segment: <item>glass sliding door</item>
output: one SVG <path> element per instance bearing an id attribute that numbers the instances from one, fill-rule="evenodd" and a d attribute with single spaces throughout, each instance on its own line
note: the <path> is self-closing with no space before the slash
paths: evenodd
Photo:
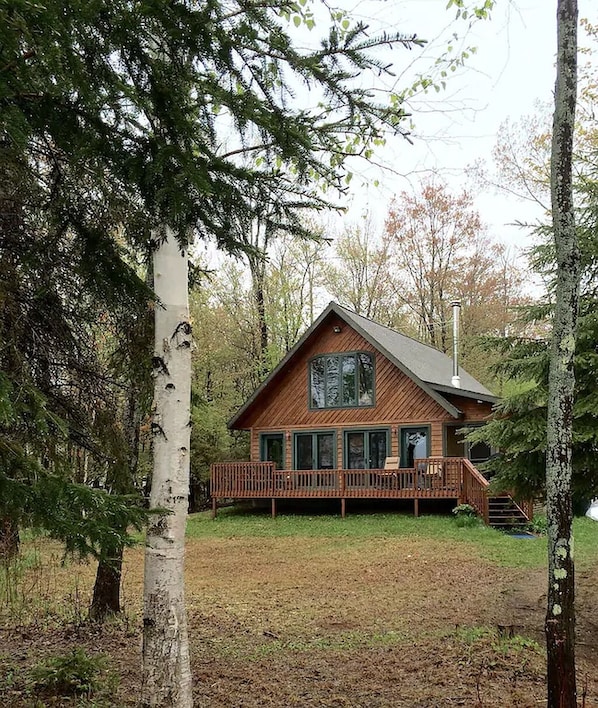
<path id="1" fill-rule="evenodd" d="M 370 469 L 383 469 L 387 455 L 387 449 L 388 433 L 385 431 L 373 431 L 368 434 L 369 448 L 369 462 Z"/>
<path id="2" fill-rule="evenodd" d="M 347 469 L 382 469 L 387 456 L 388 442 L 388 431 L 384 430 L 377 430 L 373 431 L 345 431 L 345 462 Z"/>
<path id="3" fill-rule="evenodd" d="M 299 433 L 295 435 L 295 469 L 300 470 L 330 470 L 335 468 L 334 432 L 318 432 L 314 433 Z"/>
<path id="4" fill-rule="evenodd" d="M 365 443 L 366 433 L 354 431 L 345 433 L 345 456 L 347 469 L 366 469 L 366 460 Z"/>
<path id="5" fill-rule="evenodd" d="M 334 462 L 335 458 L 334 451 L 334 433 L 315 433 L 316 449 L 316 469 L 325 470 L 330 470 L 334 469 Z"/>
<path id="6" fill-rule="evenodd" d="M 309 470 L 314 469 L 313 442 L 313 438 L 311 434 L 297 434 L 295 437 L 295 469 L 300 470 Z"/>

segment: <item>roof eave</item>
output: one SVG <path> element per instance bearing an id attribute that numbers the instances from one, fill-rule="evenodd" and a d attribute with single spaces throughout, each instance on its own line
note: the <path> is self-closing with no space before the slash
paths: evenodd
<path id="1" fill-rule="evenodd" d="M 346 311 L 335 303 L 331 302 L 267 378 L 257 388 L 246 402 L 227 423 L 228 429 L 235 429 L 237 423 L 271 382 L 284 368 L 313 333 L 332 311 L 356 331 L 378 351 L 388 359 L 401 371 L 434 400 L 455 419 L 461 418 L 462 412 L 442 395 L 447 393 L 492 403 L 498 401 L 498 397 L 488 394 L 479 393 L 442 385 L 429 384 L 421 379 L 383 346 L 356 322 L 348 316 Z"/>
<path id="2" fill-rule="evenodd" d="M 495 403 L 499 401 L 499 397 L 489 393 L 483 393 L 437 384 L 429 384 L 431 388 L 441 393 L 455 395 L 490 403 Z"/>

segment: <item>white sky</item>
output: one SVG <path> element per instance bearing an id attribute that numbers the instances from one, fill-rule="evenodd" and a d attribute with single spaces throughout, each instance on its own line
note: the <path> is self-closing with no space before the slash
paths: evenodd
<path id="1" fill-rule="evenodd" d="M 499 127 L 508 117 L 515 121 L 532 112 L 536 101 L 552 102 L 555 77 L 556 29 L 556 0 L 498 0 L 490 21 L 478 22 L 465 39 L 466 44 L 477 46 L 477 53 L 469 58 L 466 68 L 449 77 L 446 92 L 432 93 L 414 105 L 413 117 L 416 123 L 413 146 L 397 139 L 388 144 L 378 157 L 392 166 L 400 175 L 384 172 L 374 167 L 360 166 L 360 178 L 355 177 L 348 219 L 356 222 L 367 208 L 375 222 L 382 224 L 386 207 L 394 194 L 415 188 L 428 171 L 437 170 L 456 190 L 466 185 L 465 169 L 477 159 L 490 160 Z M 413 32 L 431 41 L 425 51 L 396 49 L 391 57 L 399 70 L 420 54 L 413 68 L 423 72 L 442 51 L 453 32 L 465 33 L 466 23 L 455 21 L 455 9 L 446 10 L 447 0 L 353 0 L 344 0 L 344 5 L 373 26 L 378 20 L 389 28 L 407 33 Z M 494 237 L 525 247 L 527 238 L 521 230 L 507 224 L 540 216 L 526 204 L 488 192 L 477 191 L 476 205 Z M 598 3 L 594 0 L 579 0 L 580 17 L 598 20 Z M 407 76 L 398 77 L 397 84 L 400 88 L 407 83 Z M 380 189 L 372 185 L 374 180 L 380 181 Z"/>
<path id="2" fill-rule="evenodd" d="M 349 197 L 340 202 L 349 209 L 342 218 L 333 212 L 326 220 L 328 237 L 342 230 L 343 223 L 357 223 L 366 215 L 374 228 L 381 233 L 391 198 L 402 191 L 416 190 L 420 180 L 435 171 L 457 192 L 466 187 L 475 197 L 475 205 L 493 237 L 517 249 L 532 245 L 530 236 L 514 224 L 518 221 L 533 222 L 543 214 L 531 205 L 480 187 L 467 177 L 466 169 L 479 159 L 492 166 L 492 152 L 500 125 L 508 118 L 515 122 L 534 112 L 536 102 L 552 103 L 555 78 L 556 30 L 556 0 L 497 0 L 490 20 L 476 22 L 470 31 L 466 32 L 468 23 L 455 19 L 456 8 L 446 9 L 447 0 L 329 0 L 330 6 L 341 7 L 370 26 L 374 35 L 378 31 L 413 33 L 429 41 L 425 49 L 406 50 L 398 46 L 383 57 L 393 63 L 396 77 L 386 81 L 386 88 L 409 86 L 417 72 L 425 74 L 444 51 L 453 33 L 461 38 L 453 46 L 476 46 L 477 52 L 468 59 L 465 67 L 447 79 L 447 90 L 421 97 L 411 106 L 415 128 L 412 134 L 413 145 L 400 138 L 394 138 L 375 154 L 373 165 L 360 161 L 350 166 L 355 172 Z M 598 0 L 578 0 L 580 16 L 598 23 Z M 296 30 L 305 46 L 319 42 L 317 27 L 327 27 L 328 20 L 316 20 L 316 29 L 310 33 L 304 26 Z M 477 0 L 466 0 L 471 7 Z"/>

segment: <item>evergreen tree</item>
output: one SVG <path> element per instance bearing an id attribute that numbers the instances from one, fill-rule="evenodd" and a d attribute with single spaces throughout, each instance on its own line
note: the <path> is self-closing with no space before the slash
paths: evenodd
<path id="1" fill-rule="evenodd" d="M 524 307 L 520 316 L 520 324 L 536 335 L 486 339 L 484 346 L 494 358 L 499 355 L 499 363 L 496 367 L 497 376 L 509 382 L 511 392 L 498 403 L 492 420 L 469 435 L 470 441 L 484 441 L 498 451 L 485 466 L 485 474 L 492 479 L 493 487 L 498 491 L 514 490 L 520 499 L 545 498 L 546 432 L 549 352 L 547 334 L 552 311 L 551 304 Z M 595 344 L 598 338 L 598 301 L 587 293 L 581 296 L 575 357 L 575 400 L 573 408 L 573 426 L 572 479 L 574 508 L 578 514 L 586 509 L 590 499 L 598 496 L 598 402 L 595 381 L 595 373 L 598 361 Z"/>

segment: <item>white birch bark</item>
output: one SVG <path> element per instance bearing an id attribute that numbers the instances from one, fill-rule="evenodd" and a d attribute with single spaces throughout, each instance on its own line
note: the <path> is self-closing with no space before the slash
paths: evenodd
<path id="1" fill-rule="evenodd" d="M 155 379 L 153 424 L 153 473 L 149 508 L 168 510 L 152 516 L 148 526 L 145 553 L 142 705 L 187 708 L 193 705 L 184 590 L 184 547 L 189 485 L 191 351 L 191 329 L 188 304 L 188 274 L 187 253 L 181 251 L 174 233 L 167 228 L 166 238 L 154 252 L 154 290 L 158 299 L 155 311 L 155 345 L 153 365 Z"/>

